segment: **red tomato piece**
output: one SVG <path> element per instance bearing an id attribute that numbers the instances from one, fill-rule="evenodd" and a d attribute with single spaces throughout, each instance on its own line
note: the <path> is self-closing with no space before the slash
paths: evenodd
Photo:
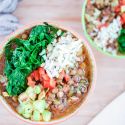
<path id="1" fill-rule="evenodd" d="M 91 0 L 88 0 L 88 5 L 91 5 Z"/>
<path id="2" fill-rule="evenodd" d="M 34 73 L 34 78 L 36 81 L 40 80 L 40 76 L 38 70 L 35 70 Z"/>
<path id="3" fill-rule="evenodd" d="M 27 85 L 31 86 L 32 87 L 36 86 L 35 85 L 35 81 L 33 81 L 31 77 L 30 75 L 27 79 L 28 81 Z"/>
<path id="4" fill-rule="evenodd" d="M 34 71 L 29 75 L 33 78 L 35 77 Z"/>
<path id="5" fill-rule="evenodd" d="M 56 81 L 54 79 L 50 79 L 50 89 L 54 89 L 56 85 Z"/>
<path id="6" fill-rule="evenodd" d="M 44 73 L 45 75 L 45 70 L 41 67 L 39 68 L 38 69 L 38 70 L 41 77 Z"/>
<path id="7" fill-rule="evenodd" d="M 98 29 L 101 29 L 103 27 L 107 27 L 108 25 L 108 23 L 105 23 L 100 25 L 99 24 Z"/>
<path id="8" fill-rule="evenodd" d="M 43 84 L 44 88 L 50 88 L 50 80 L 48 81 L 44 80 L 46 81 L 43 81 L 43 83 L 44 85 Z"/>
<path id="9" fill-rule="evenodd" d="M 121 10 L 121 6 L 119 5 L 117 6 L 116 6 L 114 11 L 117 13 L 119 13 Z"/>
<path id="10" fill-rule="evenodd" d="M 68 75 L 64 75 L 66 76 L 64 78 L 66 82 L 68 82 L 70 78 Z"/>
<path id="11" fill-rule="evenodd" d="M 47 74 L 43 74 L 45 75 L 42 75 L 42 78 L 47 81 L 50 80 L 49 76 Z"/>
<path id="12" fill-rule="evenodd" d="M 121 15 L 121 20 L 122 24 L 125 24 L 125 13 Z"/>
<path id="13" fill-rule="evenodd" d="M 120 0 L 120 5 L 125 5 L 125 0 Z"/>

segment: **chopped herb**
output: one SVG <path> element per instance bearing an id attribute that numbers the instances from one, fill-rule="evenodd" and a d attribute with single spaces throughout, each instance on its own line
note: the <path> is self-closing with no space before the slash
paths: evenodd
<path id="1" fill-rule="evenodd" d="M 125 29 L 122 29 L 119 37 L 118 38 L 118 51 L 123 54 L 125 54 Z"/>

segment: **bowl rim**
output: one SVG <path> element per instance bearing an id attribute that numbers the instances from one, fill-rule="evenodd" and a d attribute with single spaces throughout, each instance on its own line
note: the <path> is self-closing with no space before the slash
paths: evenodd
<path id="1" fill-rule="evenodd" d="M 117 55 L 119 54 L 115 55 L 108 53 L 110 52 L 105 51 L 96 45 L 95 41 L 94 43 L 93 41 L 88 33 L 86 29 L 85 16 L 86 11 L 85 13 L 87 2 L 89 0 L 85 0 L 83 1 L 82 12 L 82 23 L 83 31 L 85 36 L 89 42 L 95 49 L 103 54 L 108 56 L 111 57 L 119 59 L 121 59 L 125 58 L 125 55 Z"/>
<path id="2" fill-rule="evenodd" d="M 58 27 L 59 28 L 61 28 L 67 31 L 69 31 L 79 39 L 82 39 L 80 40 L 84 41 L 84 45 L 88 53 L 89 57 L 91 61 L 92 67 L 92 80 L 91 85 L 89 91 L 86 95 L 82 103 L 75 111 L 68 115 L 56 120 L 54 120 L 47 122 L 42 122 L 32 121 L 28 119 L 23 118 L 23 117 L 14 111 L 7 103 L 4 98 L 0 94 L 0 101 L 9 112 L 19 119 L 25 122 L 36 125 L 36 124 L 39 125 L 47 125 L 56 124 L 64 121 L 75 115 L 87 101 L 89 97 L 93 91 L 94 90 L 97 77 L 97 70 L 95 58 L 93 53 L 90 47 L 84 38 L 79 35 L 78 33 L 66 26 L 63 26 L 54 21 L 49 22 L 48 20 L 47 23 L 51 24 Z M 24 32 L 24 30 L 32 28 L 34 26 L 38 25 L 43 24 L 43 21 L 36 21 L 38 22 L 34 22 L 26 25 L 20 28 L 6 37 L 0 44 L 0 54 L 2 54 L 4 47 L 8 41 L 9 40 L 11 39 L 17 35 Z M 46 22 L 45 20 L 44 22 Z"/>

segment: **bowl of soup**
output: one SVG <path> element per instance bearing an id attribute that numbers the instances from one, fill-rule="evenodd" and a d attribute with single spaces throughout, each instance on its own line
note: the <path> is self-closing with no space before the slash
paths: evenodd
<path id="1" fill-rule="evenodd" d="M 69 29 L 59 25 L 55 23 L 41 22 L 37 22 L 20 29 L 6 38 L 2 43 L 0 47 L 0 96 L 0 100 L 9 111 L 17 117 L 22 120 L 31 124 L 53 124 L 61 122 L 65 120 L 75 114 L 86 101 L 86 98 L 95 84 L 96 74 L 96 66 L 94 57 L 92 52 L 85 40 L 81 38 L 78 34 Z"/>
<path id="2" fill-rule="evenodd" d="M 84 33 L 90 43 L 98 50 L 109 56 L 121 58 L 125 58 L 125 0 L 105 0 L 107 1 L 101 0 L 86 0 L 84 1 L 82 18 Z"/>

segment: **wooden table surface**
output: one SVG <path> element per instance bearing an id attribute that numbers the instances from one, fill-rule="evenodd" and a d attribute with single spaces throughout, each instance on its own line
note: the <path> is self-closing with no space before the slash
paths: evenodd
<path id="1" fill-rule="evenodd" d="M 60 124 L 61 125 L 85 125 L 89 122 L 108 104 L 116 97 L 122 93 L 125 89 L 125 70 L 124 66 L 125 62 L 125 59 L 114 59 L 101 54 L 97 50 L 92 47 L 96 60 L 98 71 L 98 76 L 94 91 L 93 92 L 89 98 L 88 102 L 83 106 L 81 111 L 76 115 L 68 120 Z M 65 26 L 67 26 L 73 29 L 83 36 L 83 33 L 81 21 L 81 17 L 82 5 L 83 1 L 81 0 L 22 0 L 19 4 L 17 9 L 14 13 L 20 20 L 21 24 L 26 24 L 32 22 L 32 21 L 41 20 L 46 21 L 44 20 L 55 21 Z M 0 104 L 0 125 L 29 125 L 19 120 L 13 116 Z M 4 36 L 2 36 L 1 38 L 0 36 L 0 41 L 4 40 Z"/>

